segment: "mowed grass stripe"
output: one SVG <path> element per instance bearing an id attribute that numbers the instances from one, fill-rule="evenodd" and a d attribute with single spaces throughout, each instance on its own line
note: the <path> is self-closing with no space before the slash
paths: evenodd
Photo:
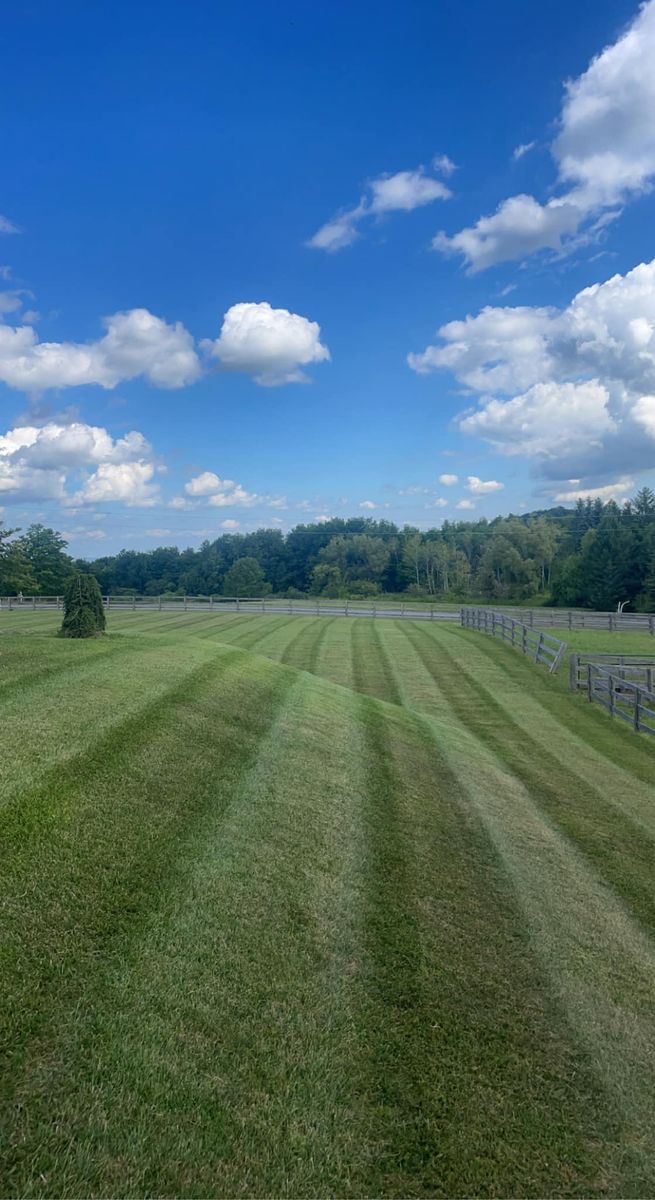
<path id="1" fill-rule="evenodd" d="M 543 978 L 532 957 L 526 925 L 494 848 L 426 722 L 362 698 L 361 711 L 366 730 L 368 787 L 366 796 L 367 880 L 364 896 L 368 953 L 365 965 L 374 1070 L 371 1095 L 389 1130 L 378 1151 L 379 1182 L 375 1179 L 368 1194 L 429 1196 L 592 1194 L 602 1189 L 597 1175 L 601 1159 L 587 1132 L 592 1129 L 605 1140 L 613 1136 L 606 1103 L 558 1008 L 544 995 Z"/>
<path id="2" fill-rule="evenodd" d="M 233 790 L 253 756 L 290 682 L 287 676 L 256 668 L 233 650 L 208 659 L 160 696 L 135 720 L 127 722 L 74 762 L 52 771 L 40 790 L 24 796 L 23 805 L 8 813 L 2 829 L 2 890 L 4 905 L 3 978 L 12 978 L 12 991 L 1 993 L 0 1026 L 8 1101 L 23 1097 L 28 1122 L 27 1097 L 39 1091 L 38 1073 L 61 1024 L 78 1018 L 79 1010 L 91 1002 L 99 962 L 121 961 L 127 942 L 137 934 L 152 909 L 164 904 L 176 866 L 180 841 L 211 805 L 215 820 L 222 817 Z M 16 1132 L 15 1143 L 20 1158 L 24 1131 Z M 11 1150 L 6 1164 L 10 1177 L 15 1161 Z M 38 877 L 33 874 L 34 860 L 39 860 Z"/>
<path id="3" fill-rule="evenodd" d="M 315 662 L 315 670 L 320 676 L 347 688 L 353 689 L 354 683 L 352 638 L 355 619 L 337 617 L 332 619 L 319 647 Z M 314 618 L 319 621 L 326 618 Z"/>
<path id="4" fill-rule="evenodd" d="M 260 662 L 260 678 L 283 686 L 272 726 L 259 738 L 251 766 L 235 780 L 228 809 L 214 783 L 212 756 L 205 756 L 203 770 L 216 801 L 178 844 L 177 857 L 159 904 L 141 933 L 91 986 L 87 1007 L 66 1023 L 50 1052 L 37 1094 L 30 1087 L 30 1109 L 24 1106 L 13 1177 L 22 1193 L 27 1181 L 60 1194 L 327 1194 L 336 1181 L 345 1185 L 373 1158 L 360 1143 L 356 1062 L 362 1046 L 349 1007 L 350 983 L 360 956 L 358 877 L 361 858 L 357 784 L 351 770 L 360 757 L 357 728 L 344 697 L 315 681 Z M 213 704 L 217 720 L 227 697 L 219 693 L 195 700 Z M 269 709 L 265 688 L 257 707 Z M 326 767 L 317 779 L 316 755 Z M 54 1107 L 58 1122 L 47 1119 Z"/>
<path id="5" fill-rule="evenodd" d="M 274 715 L 244 771 L 238 760 L 228 805 L 215 781 L 216 752 L 202 755 L 202 771 L 191 782 L 214 795 L 179 832 L 176 855 L 142 914 L 98 959 L 73 1010 L 51 1025 L 19 1086 L 15 1144 L 5 1157 L 15 1193 L 64 1194 L 441 1195 L 579 1193 L 597 1192 L 598 1147 L 586 1139 L 587 1126 L 606 1134 L 605 1116 L 576 1052 L 554 1032 L 517 933 L 517 920 L 489 849 L 452 795 L 453 778 L 424 729 L 403 713 L 303 677 L 257 661 L 257 672 L 286 681 Z M 183 772 L 205 740 L 191 742 L 190 723 L 201 714 L 213 728 L 229 697 L 234 701 L 234 737 L 243 728 L 233 674 L 228 696 L 208 677 L 182 722 Z"/>
<path id="6" fill-rule="evenodd" d="M 139 653 L 130 652 L 129 640 L 117 637 L 84 642 L 44 639 L 44 653 L 58 662 L 69 660 L 70 669 L 35 681 L 25 695 L 17 688 L 0 701 L 2 724 L 2 772 L 0 778 L 0 803 L 24 792 L 52 766 L 66 761 L 84 751 L 110 729 L 137 715 L 140 709 L 208 658 L 206 650 L 190 645 L 188 654 L 181 655 L 178 647 L 145 640 L 139 644 Z"/>
<path id="7" fill-rule="evenodd" d="M 395 678 L 374 618 L 359 618 L 354 620 L 352 634 L 353 670 L 353 681 L 355 690 L 396 704 L 401 702 Z"/>
<path id="8" fill-rule="evenodd" d="M 617 898 L 566 835 L 553 828 L 537 800 L 484 740 L 479 740 L 466 712 L 457 722 L 429 723 L 469 803 L 488 832 L 523 908 L 532 952 L 537 956 L 548 979 L 547 994 L 561 1006 L 578 1046 L 607 1094 L 615 1133 L 600 1135 L 605 1143 L 605 1174 L 598 1186 L 614 1194 L 650 1195 L 655 1187 L 655 953 L 651 938 L 645 936 Z M 438 682 L 446 695 L 456 675 L 442 661 Z M 405 638 L 411 638 L 407 624 L 397 623 Z"/>
<path id="9" fill-rule="evenodd" d="M 516 694 L 533 703 L 536 698 L 541 707 L 544 730 L 557 729 L 556 737 L 564 727 L 567 736 L 578 737 L 576 760 L 590 751 L 596 756 L 601 755 L 606 761 L 606 770 L 615 775 L 617 770 L 628 770 L 631 776 L 649 787 L 655 786 L 655 762 L 649 738 L 637 736 L 621 721 L 609 719 L 597 705 L 590 705 L 583 694 L 575 696 L 568 692 L 568 660 L 562 663 L 556 675 L 551 676 L 539 670 L 534 681 L 525 673 L 534 665 L 515 651 L 509 654 L 509 648 L 481 634 L 476 650 L 516 685 Z M 617 653 L 637 653 L 621 635 L 611 635 L 622 639 L 614 645 Z M 466 642 L 477 635 L 455 627 L 450 631 L 454 638 Z M 605 640 L 597 652 L 613 652 Z M 655 655 L 655 639 L 651 639 L 650 654 Z M 549 719 L 544 722 L 545 713 Z"/>
<path id="10" fill-rule="evenodd" d="M 598 759 L 595 782 L 576 770 L 574 756 L 561 754 L 566 738 L 559 740 L 559 755 L 546 749 L 536 734 L 531 735 L 482 683 L 478 674 L 451 651 L 447 640 L 433 638 L 417 625 L 405 628 L 406 636 L 415 646 L 461 722 L 495 753 L 511 773 L 522 782 L 532 797 L 603 874 L 648 929 L 655 932 L 655 896 L 652 885 L 655 869 L 655 829 L 644 821 L 635 819 L 622 805 L 614 804 L 607 792 L 602 760 Z"/>
<path id="11" fill-rule="evenodd" d="M 447 744 L 447 756 L 496 849 L 523 909 L 531 953 L 539 959 L 548 982 L 544 992 L 566 1017 L 573 1037 L 606 1094 L 611 1114 L 610 1128 L 599 1132 L 589 1122 L 588 1137 L 602 1143 L 602 1163 L 594 1186 L 611 1196 L 651 1196 L 655 1186 L 655 948 L 612 891 L 564 834 L 551 825 L 527 789 L 483 749 L 474 756 L 455 739 Z"/>
<path id="12" fill-rule="evenodd" d="M 292 623 L 296 618 L 288 615 L 280 616 L 266 616 L 261 617 L 255 616 L 250 617 L 248 624 L 244 624 L 236 633 L 225 637 L 225 644 L 234 645 L 246 650 L 252 650 L 260 654 L 259 644 L 262 643 L 274 633 Z"/>
<path id="13" fill-rule="evenodd" d="M 297 633 L 284 649 L 281 656 L 281 661 L 295 667 L 315 674 L 322 644 L 330 627 L 336 618 L 321 617 L 317 618 L 299 618 L 300 626 Z"/>
<path id="14" fill-rule="evenodd" d="M 492 639 L 456 629 L 445 638 L 437 631 L 423 630 L 438 644 L 445 647 L 453 660 L 460 664 L 480 682 L 512 719 L 543 745 L 548 753 L 556 746 L 560 754 L 564 748 L 578 775 L 593 782 L 598 780 L 601 761 L 604 790 L 627 803 L 634 818 L 653 825 L 652 789 L 655 785 L 655 757 L 648 739 L 636 736 L 620 721 L 607 721 L 600 709 L 568 691 L 565 666 L 555 677 L 538 669 L 532 661 Z M 604 737 L 598 745 L 599 729 Z"/>

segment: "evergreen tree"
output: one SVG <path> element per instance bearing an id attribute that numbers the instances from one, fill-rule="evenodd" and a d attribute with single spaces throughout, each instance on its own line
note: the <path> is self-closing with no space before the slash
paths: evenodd
<path id="1" fill-rule="evenodd" d="M 64 617 L 60 632 L 61 636 L 73 638 L 85 638 L 95 636 L 104 632 L 106 624 L 105 610 L 98 582 L 94 576 L 79 572 L 70 577 L 64 593 Z"/>

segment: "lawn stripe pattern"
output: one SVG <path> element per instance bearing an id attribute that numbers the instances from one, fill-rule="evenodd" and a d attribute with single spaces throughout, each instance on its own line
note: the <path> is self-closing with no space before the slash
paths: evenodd
<path id="1" fill-rule="evenodd" d="M 499 1196 L 651 1196 L 655 1190 L 655 767 L 639 738 L 594 710 L 509 648 L 459 629 L 411 621 L 188 613 L 156 626 L 155 614 L 112 614 L 108 638 L 73 644 L 31 630 L 36 614 L 17 614 L 0 645 L 0 705 L 3 745 L 0 881 L 4 935 L 0 952 L 0 1121 L 9 1132 L 0 1148 L 0 1190 L 7 1195 Z"/>

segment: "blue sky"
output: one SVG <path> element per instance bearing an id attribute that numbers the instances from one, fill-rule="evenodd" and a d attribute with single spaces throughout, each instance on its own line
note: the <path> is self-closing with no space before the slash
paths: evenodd
<path id="1" fill-rule="evenodd" d="M 27 0 L 4 14 L 0 64 L 5 89 L 0 224 L 0 514 L 10 526 L 41 520 L 66 532 L 73 553 L 90 557 L 127 547 L 193 543 L 225 532 L 363 512 L 425 527 L 454 519 L 543 507 L 590 492 L 621 497 L 655 476 L 655 197 L 655 1 L 589 0 L 540 6 L 517 0 L 334 4 L 114 3 L 110 6 Z"/>

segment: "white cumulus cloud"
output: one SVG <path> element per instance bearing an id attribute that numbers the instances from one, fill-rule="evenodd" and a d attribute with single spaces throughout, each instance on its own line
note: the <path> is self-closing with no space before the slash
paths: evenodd
<path id="1" fill-rule="evenodd" d="M 544 248 L 560 252 L 575 245 L 581 236 L 587 239 L 620 213 L 620 207 L 632 198 L 651 189 L 655 176 L 655 69 L 655 0 L 647 0 L 623 35 L 594 58 L 584 74 L 566 84 L 558 134 L 551 148 L 562 193 L 543 204 L 530 195 L 516 195 L 502 202 L 494 215 L 481 217 L 475 224 L 451 236 L 439 233 L 433 245 L 442 252 L 461 254 L 472 273 L 500 262 L 519 259 Z M 529 147 L 519 146 L 513 155 L 520 158 Z"/>
<path id="2" fill-rule="evenodd" d="M 65 502 L 85 503 L 93 499 L 121 499 L 128 503 L 140 503 L 145 497 L 154 497 L 159 492 L 156 485 L 145 488 L 155 471 L 151 448 L 141 432 L 132 431 L 114 440 L 105 428 L 76 421 L 67 424 L 53 420 L 41 425 L 22 425 L 9 430 L 0 437 L 0 492 L 14 501 L 55 499 Z M 113 477 L 117 479 L 120 473 L 131 475 L 134 492 L 111 496 L 107 481 Z M 73 502 L 66 485 L 76 481 L 82 484 Z M 102 494 L 99 481 L 104 478 Z"/>
<path id="3" fill-rule="evenodd" d="M 285 309 L 274 309 L 268 302 L 235 304 L 226 312 L 218 340 L 204 342 L 203 346 L 209 355 L 219 361 L 224 370 L 243 372 L 252 375 L 257 383 L 266 386 L 275 386 L 286 383 L 306 382 L 307 378 L 301 367 L 330 360 L 329 350 L 321 342 L 319 324 Z"/>
<path id="4" fill-rule="evenodd" d="M 483 436 L 505 454 L 533 456 L 540 460 L 542 472 L 552 478 L 619 473 L 655 465 L 655 260 L 580 291 L 566 308 L 483 308 L 479 314 L 446 324 L 438 332 L 438 341 L 423 352 L 408 356 L 410 367 L 422 374 L 443 368 L 452 372 L 460 383 L 481 395 L 479 408 L 460 415 L 457 421 L 462 432 Z"/>
<path id="5" fill-rule="evenodd" d="M 231 479 L 223 479 L 213 472 L 205 471 L 189 480 L 185 485 L 186 497 L 178 496 L 169 502 L 169 506 L 180 509 L 188 508 L 203 502 L 213 507 L 250 507 L 260 501 L 270 502 L 273 507 L 286 507 L 286 501 L 282 497 L 274 498 L 248 492 L 241 484 Z"/>
<path id="6" fill-rule="evenodd" d="M 152 482 L 156 467 L 150 462 L 126 462 L 124 463 L 104 463 L 88 476 L 81 489 L 73 495 L 72 500 L 74 504 L 88 503 L 121 502 L 130 507 L 151 507 L 160 501 L 159 485 Z"/>
<path id="7" fill-rule="evenodd" d="M 480 496 L 492 493 L 504 489 L 504 483 L 494 480 L 485 481 L 478 477 L 474 476 L 467 476 L 467 488 L 473 495 Z"/>
<path id="8" fill-rule="evenodd" d="M 180 323 L 171 325 L 142 308 L 115 314 L 104 321 L 106 334 L 96 341 L 87 343 L 40 342 L 34 329 L 28 325 L 13 327 L 0 324 L 0 381 L 18 390 L 37 392 L 46 389 L 95 384 L 110 390 L 120 382 L 141 376 L 159 387 L 177 388 L 192 382 L 200 376 L 200 365 L 191 336 Z"/>
<path id="9" fill-rule="evenodd" d="M 460 478 L 455 474 L 444 473 L 439 476 L 439 481 L 442 485 L 447 486 L 453 486 L 457 484 Z"/>
<path id="10" fill-rule="evenodd" d="M 209 471 L 205 471 L 189 480 L 185 486 L 185 491 L 192 496 L 205 496 L 217 491 L 222 487 L 222 482 L 218 475 Z"/>

